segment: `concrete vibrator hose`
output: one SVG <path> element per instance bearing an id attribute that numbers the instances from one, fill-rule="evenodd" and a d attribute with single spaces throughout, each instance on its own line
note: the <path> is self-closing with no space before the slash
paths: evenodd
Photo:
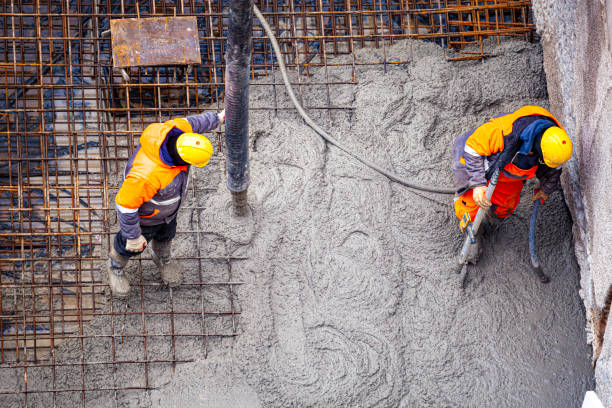
<path id="1" fill-rule="evenodd" d="M 481 208 L 479 208 L 471 226 L 467 225 L 466 237 L 460 254 L 459 263 L 460 267 L 459 271 L 462 271 L 466 267 L 471 246 L 476 243 L 476 237 L 479 231 L 480 226 L 484 218 L 487 211 Z M 500 168 L 496 168 L 487 187 L 486 194 L 486 199 L 490 201 L 497 184 L 500 172 Z"/>
<path id="2" fill-rule="evenodd" d="M 300 115 L 308 125 L 326 141 L 343 151 L 350 156 L 383 175 L 393 181 L 412 189 L 434 193 L 445 194 L 455 194 L 455 189 L 451 188 L 442 188 L 426 186 L 413 183 L 398 175 L 386 170 L 364 158 L 352 151 L 321 128 L 307 113 L 298 100 L 290 83 L 282 54 L 278 43 L 269 25 L 257 7 L 253 5 L 253 12 L 260 22 L 266 33 L 273 47 L 284 83 L 291 100 Z"/>
<path id="3" fill-rule="evenodd" d="M 534 272 L 539 279 L 542 283 L 546 283 L 550 282 L 550 277 L 545 274 L 539 262 L 536 249 L 535 238 L 535 233 L 536 225 L 537 221 L 538 209 L 540 205 L 540 201 L 538 198 L 534 203 L 530 219 L 529 230 L 529 247 L 531 263 L 532 268 Z"/>

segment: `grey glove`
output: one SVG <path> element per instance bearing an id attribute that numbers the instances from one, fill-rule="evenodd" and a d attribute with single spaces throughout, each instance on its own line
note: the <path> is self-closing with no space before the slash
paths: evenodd
<path id="1" fill-rule="evenodd" d="M 147 244 L 147 242 L 144 236 L 140 235 L 139 237 L 132 239 L 127 239 L 126 242 L 126 250 L 130 252 L 143 252 Z"/>

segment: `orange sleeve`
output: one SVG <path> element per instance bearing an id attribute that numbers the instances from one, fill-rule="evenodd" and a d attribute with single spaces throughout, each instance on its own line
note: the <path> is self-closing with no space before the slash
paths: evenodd
<path id="1" fill-rule="evenodd" d="M 165 122 L 164 125 L 169 126 L 171 130 L 172 127 L 176 127 L 184 132 L 188 133 L 192 133 L 193 129 L 190 123 L 184 118 L 176 118 L 178 119 L 173 119 Z"/>
<path id="2" fill-rule="evenodd" d="M 126 209 L 138 209 L 145 202 L 150 200 L 157 193 L 158 189 L 146 181 L 136 177 L 132 177 L 128 174 L 116 196 L 115 200 L 117 205 Z"/>
<path id="3" fill-rule="evenodd" d="M 504 147 L 503 135 L 499 125 L 494 119 L 480 126 L 470 135 L 466 141 L 466 146 L 474 151 L 481 156 L 487 156 L 502 151 Z"/>

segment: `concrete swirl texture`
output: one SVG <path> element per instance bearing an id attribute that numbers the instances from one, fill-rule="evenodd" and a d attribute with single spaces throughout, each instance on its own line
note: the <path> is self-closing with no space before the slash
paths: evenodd
<path id="1" fill-rule="evenodd" d="M 578 294 L 579 276 L 573 253 L 570 217 L 560 194 L 556 194 L 542 212 L 537 234 L 540 255 L 554 282 L 544 287 L 529 271 L 527 228 L 530 206 L 528 196 L 517 213 L 486 246 L 483 261 L 471 271 L 466 290 L 453 270 L 460 241 L 449 197 L 415 192 L 395 184 L 327 145 L 291 111 L 268 112 L 254 109 L 251 113 L 252 157 L 252 221 L 254 225 L 248 251 L 250 260 L 236 266 L 248 284 L 239 288 L 242 332 L 233 349 L 233 358 L 263 406 L 324 406 L 405 407 L 478 406 L 572 407 L 580 403 L 586 389 L 592 386 L 588 347 L 584 340 L 584 314 Z M 445 63 L 441 48 L 431 44 L 402 42 L 386 50 L 388 59 L 414 61 L 411 65 L 379 67 L 357 67 L 358 86 L 332 87 L 329 96 L 334 105 L 355 107 L 352 112 L 316 112 L 312 114 L 332 133 L 375 162 L 382 163 L 401 175 L 436 185 L 451 185 L 449 158 L 452 138 L 497 114 L 528 104 L 548 106 L 540 46 L 518 42 L 507 42 L 496 48 L 496 56 L 484 62 Z M 221 231 L 233 222 L 217 215 L 227 199 L 223 191 L 209 199 L 209 222 Z M 311 82 L 349 79 L 351 66 L 312 70 Z M 325 86 L 303 86 L 301 95 L 306 106 L 320 105 L 328 96 Z M 270 106 L 270 94 L 252 86 L 251 107 Z M 359 60 L 382 60 L 381 50 L 360 49 Z M 291 106 L 281 86 L 277 88 L 278 107 Z M 280 84 L 280 76 L 260 80 Z"/>

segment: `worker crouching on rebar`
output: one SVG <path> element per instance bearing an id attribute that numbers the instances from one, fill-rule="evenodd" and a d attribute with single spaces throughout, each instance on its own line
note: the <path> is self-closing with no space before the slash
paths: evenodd
<path id="1" fill-rule="evenodd" d="M 460 222 L 462 232 L 475 217 L 479 207 L 487 211 L 485 221 L 489 226 L 499 220 L 504 219 L 514 212 L 520 201 L 520 193 L 527 179 L 538 177 L 541 188 L 535 191 L 531 200 L 545 202 L 551 193 L 560 188 L 561 165 L 571 158 L 573 146 L 572 142 L 555 117 L 544 108 L 533 106 L 525 106 L 514 112 L 498 116 L 474 130 L 455 139 L 453 147 L 453 172 L 457 190 L 454 201 L 455 213 Z M 472 246 L 468 255 L 468 262 L 477 263 L 482 250 L 482 233 L 478 233 L 476 244 Z M 500 169 L 498 181 L 490 201 L 486 197 L 487 185 L 496 167 Z"/>
<path id="2" fill-rule="evenodd" d="M 117 297 L 129 296 L 130 284 L 123 271 L 128 259 L 143 252 L 148 242 L 152 241 L 152 259 L 159 268 L 163 282 L 173 288 L 182 282 L 182 267 L 171 259 L 171 242 L 176 233 L 176 216 L 180 206 L 186 195 L 189 166 L 203 167 L 207 165 L 213 153 L 213 148 L 209 139 L 200 134 L 212 130 L 224 122 L 225 115 L 224 111 L 218 114 L 208 113 L 168 121 L 164 123 L 153 123 L 144 130 L 140 138 L 140 143 L 130 158 L 125 168 L 123 181 L 115 199 L 120 226 L 120 230 L 116 235 L 110 253 L 108 270 L 109 282 L 113 295 Z"/>

